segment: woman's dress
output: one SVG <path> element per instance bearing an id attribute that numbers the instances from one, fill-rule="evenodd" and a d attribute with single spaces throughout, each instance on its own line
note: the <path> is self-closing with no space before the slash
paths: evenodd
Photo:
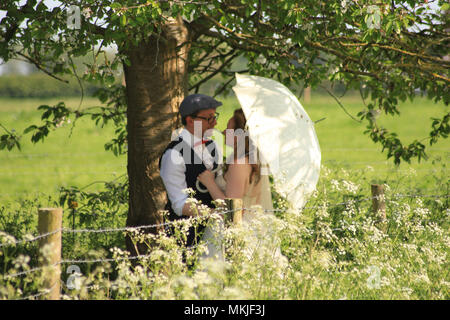
<path id="1" fill-rule="evenodd" d="M 259 180 L 253 179 L 251 184 L 248 177 L 244 190 L 243 203 L 242 230 L 245 237 L 246 246 L 243 249 L 248 259 L 253 259 L 263 251 L 272 258 L 282 262 L 283 264 L 287 263 L 286 258 L 281 254 L 279 236 L 273 225 L 269 225 L 276 219 L 273 213 L 273 207 L 269 179 L 268 175 L 261 175 Z M 213 225 L 206 227 L 203 238 L 206 242 L 209 251 L 201 258 L 214 258 L 224 261 L 223 234 L 224 228 L 223 221 L 219 220 Z M 218 186 L 225 192 L 226 186 L 226 181 L 224 175 L 218 175 L 215 181 Z"/>

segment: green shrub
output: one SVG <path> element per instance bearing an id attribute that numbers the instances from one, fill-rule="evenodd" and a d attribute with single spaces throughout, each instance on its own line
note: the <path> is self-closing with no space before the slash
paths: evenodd
<path id="1" fill-rule="evenodd" d="M 66 233 L 63 237 L 63 259 L 109 259 L 102 263 L 80 263 L 80 288 L 71 289 L 63 285 L 68 283 L 67 263 L 62 266 L 63 299 L 330 299 L 449 299 L 448 257 L 449 229 L 449 205 L 447 195 L 442 192 L 439 197 L 430 197 L 425 190 L 417 190 L 413 196 L 410 189 L 396 189 L 394 181 L 385 182 L 386 210 L 385 225 L 379 225 L 372 211 L 366 188 L 365 171 L 323 168 L 318 187 L 302 213 L 281 209 L 277 216 L 256 211 L 255 218 L 248 227 L 232 226 L 224 230 L 224 245 L 226 249 L 226 261 L 196 260 L 206 248 L 203 243 L 189 251 L 178 246 L 176 240 L 163 234 L 157 236 L 135 231 L 131 236 L 137 242 L 152 244 L 152 250 L 138 259 L 131 259 L 118 238 L 109 242 L 93 233 L 86 234 L 86 239 L 76 239 L 77 245 L 72 246 L 71 235 Z M 106 186 L 105 192 L 94 195 L 77 189 L 62 189 L 59 204 L 65 207 L 77 201 L 78 215 L 75 228 L 116 228 L 123 225 L 126 211 L 126 184 L 116 183 Z M 0 274 L 0 299 L 24 298 L 42 291 L 41 271 L 22 277 L 7 277 L 33 268 L 33 252 L 13 252 L 15 246 L 10 249 L 0 251 L 7 265 Z M 1 224 L 9 233 L 27 232 L 28 228 L 17 230 L 13 223 Z M 19 215 L 15 220 L 29 227 L 34 223 Z M 9 243 L 10 235 L 0 231 L 0 243 Z M 448 181 L 437 181 L 441 190 L 447 190 Z M 188 267 L 185 261 L 194 261 L 193 267 Z M 68 214 L 65 221 L 67 227 L 71 220 Z M 406 176 L 413 184 L 415 177 Z M 89 215 L 95 211 L 102 214 Z M 23 203 L 25 208 L 32 203 Z M 180 230 L 186 229 L 180 224 Z"/>

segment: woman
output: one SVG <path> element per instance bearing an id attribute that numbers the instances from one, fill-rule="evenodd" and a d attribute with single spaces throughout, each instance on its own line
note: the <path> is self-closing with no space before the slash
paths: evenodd
<path id="1" fill-rule="evenodd" d="M 256 148 L 251 148 L 249 136 L 245 134 L 246 120 L 242 109 L 237 109 L 228 121 L 227 128 L 224 133 L 227 136 L 226 143 L 233 147 L 233 152 L 228 158 L 225 164 L 224 173 L 215 178 L 213 173 L 208 170 L 205 171 L 198 176 L 198 180 L 206 187 L 214 200 L 229 198 L 239 198 L 243 200 L 243 207 L 248 209 L 256 205 L 261 207 L 265 210 L 269 210 L 273 209 L 269 180 L 268 174 L 261 174 L 261 165 L 255 156 Z M 214 257 L 223 260 L 222 235 L 223 223 L 221 220 L 218 225 L 206 228 L 203 238 L 207 243 L 209 252 L 204 257 Z M 256 207 L 255 210 L 243 210 L 243 224 L 246 229 L 252 229 L 252 221 L 257 218 L 257 214 L 261 214 L 261 211 L 257 212 Z M 258 239 L 255 238 L 253 242 L 257 245 Z M 276 248 L 277 256 L 280 248 Z M 252 255 L 251 248 L 249 254 Z"/>
<path id="2" fill-rule="evenodd" d="M 226 136 L 226 143 L 230 143 L 233 148 L 233 152 L 225 162 L 224 174 L 215 178 L 213 173 L 207 170 L 200 174 L 198 179 L 207 189 L 214 200 L 229 198 L 238 198 L 243 199 L 243 208 L 249 208 L 255 205 L 259 205 L 264 209 L 273 209 L 268 175 L 261 175 L 261 166 L 256 153 L 256 149 L 251 147 L 249 138 L 245 131 L 246 123 L 246 118 L 241 108 L 234 111 L 233 117 L 229 119 L 226 130 L 223 132 Z M 244 218 L 247 214 L 249 212 L 244 212 Z"/>

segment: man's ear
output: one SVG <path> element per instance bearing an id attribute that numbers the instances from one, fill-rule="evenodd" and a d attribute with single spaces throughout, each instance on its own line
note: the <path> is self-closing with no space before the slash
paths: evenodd
<path id="1" fill-rule="evenodd" d="M 192 116 L 186 116 L 185 121 L 186 119 L 186 125 L 192 126 L 193 124 L 194 119 L 193 118 Z"/>

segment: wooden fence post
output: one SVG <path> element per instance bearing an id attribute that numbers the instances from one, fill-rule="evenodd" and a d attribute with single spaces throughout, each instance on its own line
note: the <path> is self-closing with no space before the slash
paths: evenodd
<path id="1" fill-rule="evenodd" d="M 384 223 L 386 220 L 386 209 L 384 191 L 384 185 L 372 184 L 371 187 L 372 198 L 373 210 L 374 213 L 376 218 L 376 223 Z"/>
<path id="2" fill-rule="evenodd" d="M 61 273 L 61 268 L 60 264 L 61 258 L 62 236 L 62 208 L 39 208 L 38 225 L 38 231 L 40 235 L 51 233 L 50 235 L 44 237 L 39 240 L 39 254 L 40 256 L 39 261 L 41 267 L 50 267 L 48 271 L 45 269 L 44 287 L 50 290 L 48 294 L 43 295 L 43 299 L 54 300 L 60 300 L 60 289 L 61 285 L 60 281 Z M 43 251 L 43 248 L 48 245 L 51 245 L 49 253 L 47 250 Z M 43 256 L 45 251 L 47 251 L 47 255 Z"/>
<path id="3" fill-rule="evenodd" d="M 226 221 L 230 221 L 230 220 L 235 224 L 241 224 L 242 220 L 242 211 L 243 203 L 242 199 L 232 198 L 228 198 L 230 199 L 225 199 L 225 202 L 228 210 L 233 211 L 228 214 L 227 215 Z"/>

